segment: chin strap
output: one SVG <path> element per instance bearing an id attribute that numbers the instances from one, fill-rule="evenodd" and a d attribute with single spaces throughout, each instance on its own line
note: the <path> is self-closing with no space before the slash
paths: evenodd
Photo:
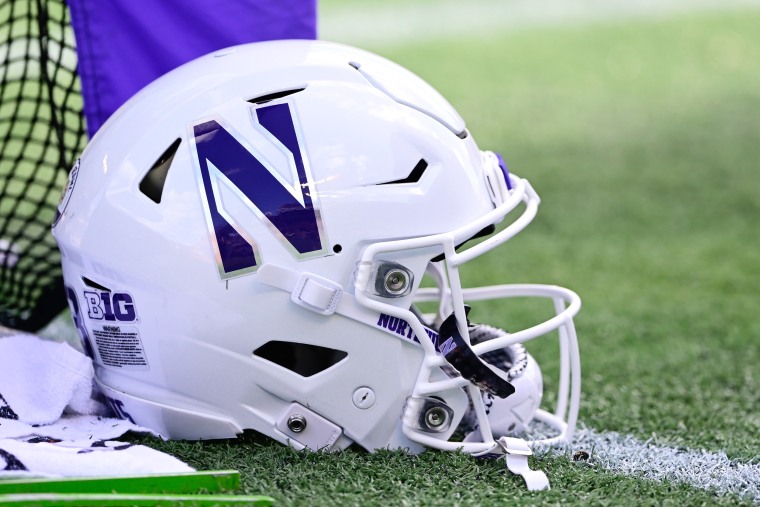
<path id="1" fill-rule="evenodd" d="M 528 457 L 532 455 L 532 451 L 525 440 L 519 438 L 507 437 L 502 437 L 497 440 L 492 448 L 475 456 L 480 457 L 499 457 L 504 454 L 507 468 L 510 472 L 523 478 L 529 491 L 550 490 L 550 485 L 547 475 L 542 470 L 532 470 L 529 466 Z"/>
<path id="2" fill-rule="evenodd" d="M 507 468 L 514 474 L 522 476 L 525 481 L 528 490 L 533 491 L 550 489 L 549 480 L 544 471 L 530 469 L 528 461 L 528 457 L 532 455 L 532 451 L 528 445 L 523 439 L 508 437 L 501 437 L 497 442 L 505 450 Z"/>

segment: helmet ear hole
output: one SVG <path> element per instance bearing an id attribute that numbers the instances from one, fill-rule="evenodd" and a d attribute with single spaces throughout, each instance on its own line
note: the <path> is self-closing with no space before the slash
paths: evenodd
<path id="1" fill-rule="evenodd" d="M 276 364 L 304 377 L 309 377 L 326 370 L 345 359 L 349 355 L 344 351 L 308 344 L 282 341 L 270 341 L 253 351 L 253 355 Z"/>

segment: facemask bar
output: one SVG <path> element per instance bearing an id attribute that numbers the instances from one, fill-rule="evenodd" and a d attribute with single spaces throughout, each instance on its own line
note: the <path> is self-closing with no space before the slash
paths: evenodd
<path id="1" fill-rule="evenodd" d="M 576 423 L 580 396 L 580 364 L 577 340 L 572 318 L 580 308 L 580 298 L 573 292 L 560 287 L 539 285 L 506 285 L 462 290 L 459 274 L 459 266 L 511 239 L 529 224 L 536 215 L 540 199 L 527 181 L 512 174 L 510 178 L 511 188 L 505 200 L 493 210 L 467 225 L 447 233 L 373 244 L 364 250 L 357 273 L 355 297 L 358 303 L 373 310 L 406 320 L 417 336 L 426 336 L 425 326 L 412 311 L 371 298 L 364 290 L 370 280 L 372 263 L 382 253 L 418 249 L 435 246 L 443 247 L 448 287 L 443 279 L 439 288 L 420 289 L 415 298 L 415 302 L 438 301 L 442 310 L 450 302 L 461 335 L 469 342 L 465 309 L 465 299 L 471 301 L 515 297 L 545 297 L 553 300 L 557 315 L 547 321 L 527 329 L 476 345 L 471 349 L 478 355 L 519 342 L 524 342 L 552 331 L 559 330 L 561 363 L 559 399 L 554 415 L 540 410 L 536 417 L 559 431 L 557 436 L 530 442 L 548 444 L 571 439 Z M 431 382 L 432 371 L 447 363 L 430 340 L 419 340 L 425 355 L 411 398 L 418 399 L 428 397 L 447 390 L 465 387 L 473 403 L 484 442 L 447 442 L 423 433 L 407 424 L 402 425 L 405 435 L 412 440 L 427 446 L 447 450 L 460 450 L 474 454 L 483 453 L 494 447 L 494 440 L 479 390 L 467 380 L 461 377 Z M 455 248 L 487 226 L 498 222 L 523 202 L 526 207 L 518 218 L 504 229 L 478 244 L 458 253 Z"/>

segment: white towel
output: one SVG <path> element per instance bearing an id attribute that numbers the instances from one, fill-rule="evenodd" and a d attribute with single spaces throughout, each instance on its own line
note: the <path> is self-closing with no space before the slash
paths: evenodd
<path id="1" fill-rule="evenodd" d="M 167 473 L 193 471 L 191 467 L 171 456 L 144 446 L 112 441 L 128 431 L 151 432 L 150 430 L 113 417 L 107 405 L 100 401 L 93 382 L 94 372 L 90 359 L 67 344 L 44 340 L 32 335 L 18 334 L 0 337 L 0 478 L 11 476 L 61 476 L 128 475 L 144 473 Z"/>
<path id="2" fill-rule="evenodd" d="M 156 473 L 190 472 L 194 469 L 174 457 L 145 446 L 113 441 L 75 441 L 49 442 L 44 439 L 34 439 L 30 442 L 7 439 L 0 439 L 0 479 L 7 478 L 41 477 L 137 475 Z"/>
<path id="3" fill-rule="evenodd" d="M 32 335 L 18 334 L 0 339 L 0 407 L 5 403 L 6 409 L 15 413 L 18 419 L 32 425 L 40 425 L 49 424 L 59 419 L 65 410 L 70 413 L 104 415 L 109 413 L 107 407 L 93 398 L 93 367 L 90 359 L 67 344 L 42 340 Z"/>

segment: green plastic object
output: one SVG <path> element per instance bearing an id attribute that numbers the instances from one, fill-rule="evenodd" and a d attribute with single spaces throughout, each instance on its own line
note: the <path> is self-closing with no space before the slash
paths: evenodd
<path id="1" fill-rule="evenodd" d="M 34 494 L 20 494 L 0 495 L 0 507 L 70 507 L 74 506 L 89 507 L 148 507 L 221 506 L 251 506 L 264 507 L 271 506 L 275 500 L 271 497 L 260 495 L 188 495 L 166 494 L 120 494 L 98 493 L 38 493 Z"/>
<path id="2" fill-rule="evenodd" d="M 234 470 L 221 470 L 171 474 L 158 474 L 135 476 L 75 477 L 69 478 L 0 480 L 0 507 L 62 507 L 81 506 L 85 507 L 158 506 L 256 506 L 265 507 L 273 504 L 275 499 L 262 495 L 246 495 L 220 494 L 220 492 L 236 490 L 241 482 L 239 472 Z"/>
<path id="3" fill-rule="evenodd" d="M 236 490 L 241 482 L 239 472 L 235 470 L 222 470 L 218 471 L 204 471 L 174 474 L 157 474 L 134 476 L 119 476 L 85 477 L 0 480 L 0 495 L 16 494 L 51 493 L 91 494 L 106 493 L 137 494 L 160 493 L 187 494 L 202 491 L 210 493 Z"/>

